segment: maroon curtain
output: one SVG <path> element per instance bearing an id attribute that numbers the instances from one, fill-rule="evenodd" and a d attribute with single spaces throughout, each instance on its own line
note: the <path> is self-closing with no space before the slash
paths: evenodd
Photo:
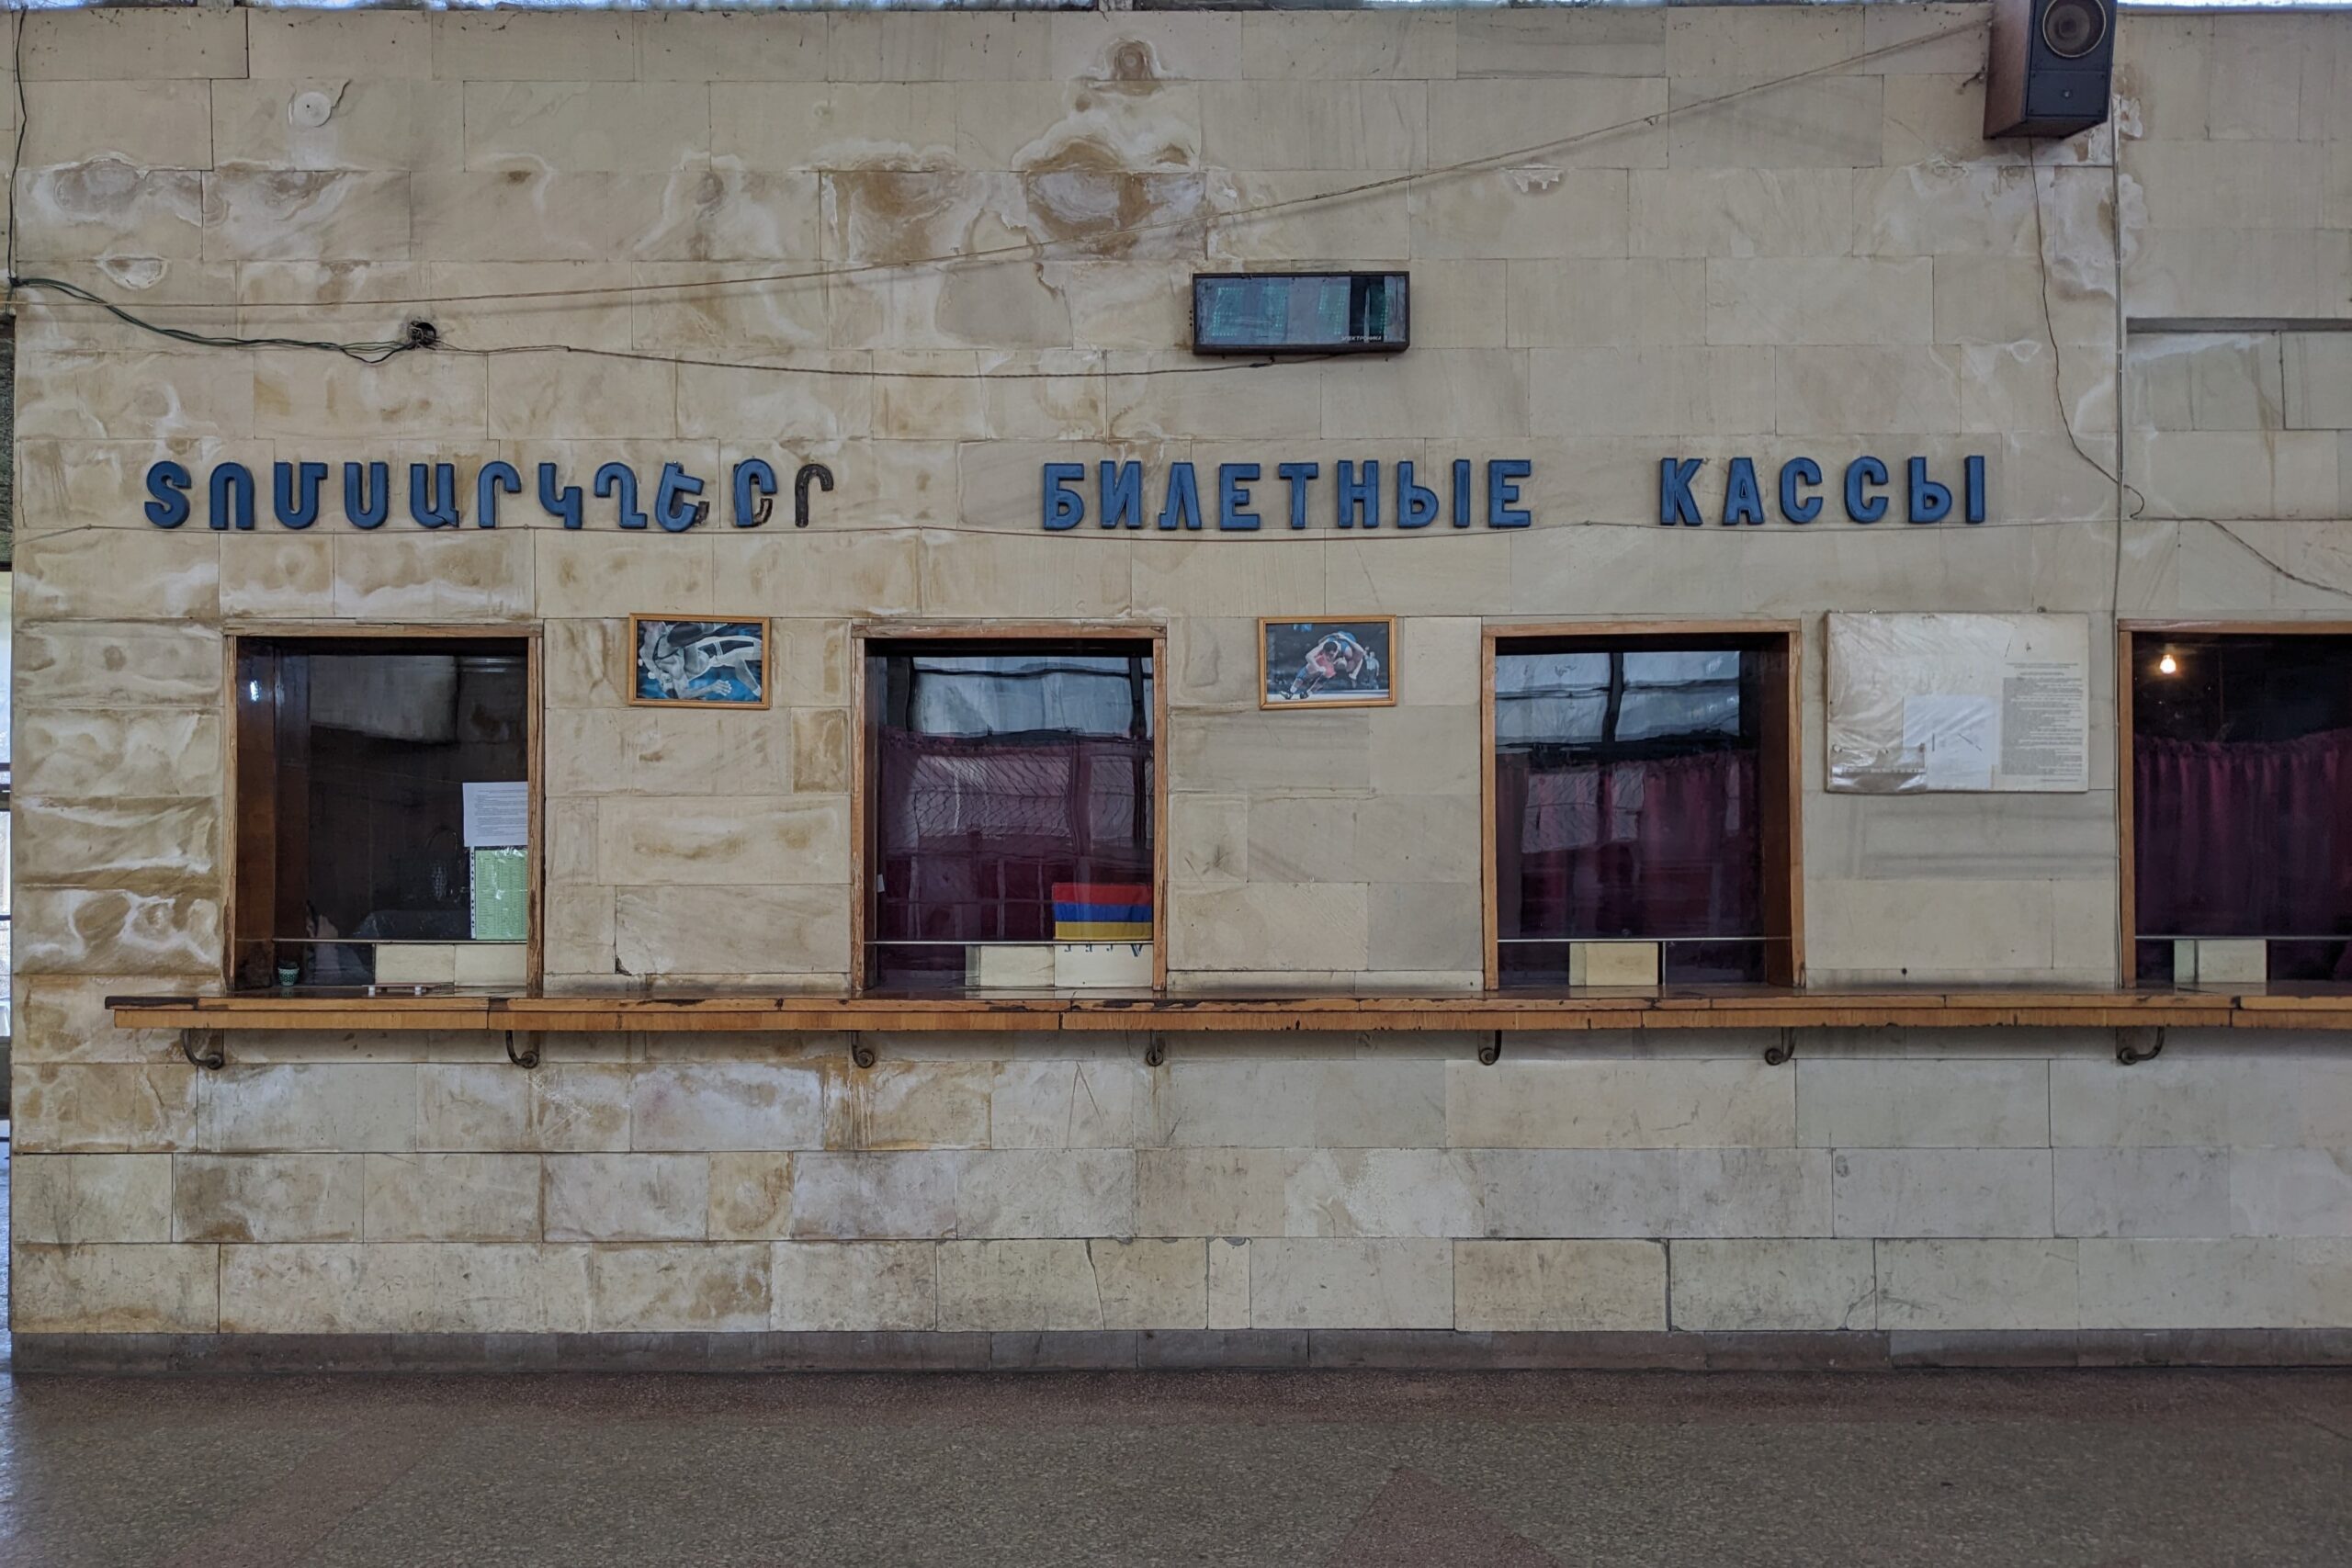
<path id="1" fill-rule="evenodd" d="M 881 878 L 875 941 L 1050 941 L 1053 937 L 1052 885 L 1057 881 L 1150 883 L 1151 743 L 1147 739 L 1070 738 L 1029 741 L 930 736 L 887 728 L 878 736 L 874 807 Z"/>
<path id="2" fill-rule="evenodd" d="M 2199 742 L 2135 735 L 2133 765 L 2136 930 L 2151 936 L 2322 936 L 2352 931 L 2352 837 L 2346 830 L 2352 802 L 2352 730 L 2334 730 L 2277 742 Z M 2339 978 L 2352 978 L 2345 953 L 2329 952 L 2325 964 Z"/>
<path id="3" fill-rule="evenodd" d="M 1536 766 L 1526 753 L 1500 753 L 1497 759 L 1497 868 L 1501 936 L 1543 938 L 1759 936 L 1762 932 L 1760 812 L 1757 753 L 1727 750 L 1669 759 Z"/>

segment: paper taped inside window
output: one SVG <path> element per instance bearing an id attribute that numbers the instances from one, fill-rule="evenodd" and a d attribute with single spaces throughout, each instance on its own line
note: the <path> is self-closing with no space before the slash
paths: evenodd
<path id="1" fill-rule="evenodd" d="M 1952 791 L 2086 792 L 2090 628 L 2088 616 L 1933 614 L 1832 614 L 1827 616 L 1826 773 L 1829 790 L 1877 794 Z"/>

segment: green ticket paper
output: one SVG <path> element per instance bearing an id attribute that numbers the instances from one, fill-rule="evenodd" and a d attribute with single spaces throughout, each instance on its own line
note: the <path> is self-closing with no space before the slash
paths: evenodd
<path id="1" fill-rule="evenodd" d="M 528 893 L 526 850 L 516 848 L 482 848 L 472 850 L 471 936 L 474 940 L 518 942 L 527 939 Z"/>

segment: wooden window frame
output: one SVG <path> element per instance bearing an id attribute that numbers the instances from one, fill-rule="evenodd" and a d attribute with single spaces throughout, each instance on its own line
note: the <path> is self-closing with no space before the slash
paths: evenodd
<path id="1" fill-rule="evenodd" d="M 1152 995 L 1166 995 L 1169 969 L 1167 913 L 1170 779 L 1168 762 L 1169 692 L 1168 634 L 1164 626 L 1084 622 L 889 623 L 857 624 L 852 627 L 851 887 L 849 977 L 851 997 L 875 995 L 867 938 L 875 898 L 869 868 L 876 859 L 875 827 L 868 806 L 876 739 L 869 719 L 865 671 L 874 644 L 1012 642 L 1131 642 L 1148 648 L 1152 660 L 1153 885 Z M 967 988 L 942 994 L 952 997 L 972 996 Z"/>
<path id="2" fill-rule="evenodd" d="M 2136 843 L 2133 753 L 2135 730 L 2132 680 L 2137 642 L 2140 637 L 2352 636 L 2352 620 L 2287 621 L 2124 619 L 2117 622 L 2115 653 L 2115 715 L 2119 919 L 2118 985 L 2123 990 L 2142 989 L 2137 983 Z"/>
<path id="3" fill-rule="evenodd" d="M 256 866 L 275 863 L 277 811 L 254 811 L 258 825 L 246 824 L 247 804 L 240 789 L 244 730 L 257 723 L 259 709 L 240 701 L 238 677 L 241 651 L 248 642 L 311 643 L 433 640 L 513 641 L 523 645 L 526 661 L 525 747 L 530 850 L 527 874 L 526 968 L 527 995 L 541 994 L 545 915 L 544 711 L 542 637 L 539 624 L 404 625 L 300 622 L 233 624 L 222 628 L 225 679 L 223 854 L 228 872 L 224 885 L 222 980 L 231 994 L 239 993 L 236 965 L 241 944 L 277 941 L 273 932 L 247 933 L 243 928 L 253 920 L 253 905 L 238 896 Z"/>
<path id="4" fill-rule="evenodd" d="M 1762 857 L 1767 987 L 1797 990 L 1804 985 L 1802 699 L 1804 623 L 1786 620 L 1685 621 L 1630 620 L 1488 624 L 1483 629 L 1480 655 L 1480 743 L 1481 868 L 1484 987 L 1490 993 L 1500 991 L 1498 853 L 1496 824 L 1497 656 L 1499 643 L 1552 639 L 1665 645 L 1737 637 L 1768 641 L 1767 660 L 1778 660 L 1778 675 L 1768 661 L 1764 683 L 1780 695 L 1759 716 L 1759 774 L 1764 807 Z"/>

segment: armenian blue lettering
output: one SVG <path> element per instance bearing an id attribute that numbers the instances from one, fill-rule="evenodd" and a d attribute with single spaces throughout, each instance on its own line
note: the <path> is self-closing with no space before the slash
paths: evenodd
<path id="1" fill-rule="evenodd" d="M 254 468 L 224 461 L 200 478 L 181 462 L 165 459 L 152 464 L 145 473 L 143 513 L 155 527 L 175 530 L 190 519 L 201 496 L 206 522 L 216 531 L 253 531 L 256 526 L 260 489 Z M 711 512 L 704 479 L 672 461 L 642 481 L 633 466 L 615 460 L 594 468 L 589 491 L 616 502 L 611 515 L 619 527 L 684 532 L 704 523 Z M 307 530 L 322 518 L 324 500 L 334 492 L 330 464 L 289 461 L 272 464 L 267 487 L 270 513 L 284 529 Z M 453 529 L 465 520 L 457 465 L 447 461 L 407 464 L 408 517 L 423 529 Z M 368 531 L 382 527 L 393 513 L 396 479 L 390 463 L 352 460 L 340 465 L 344 522 Z M 736 461 L 729 476 L 735 527 L 758 527 L 768 521 L 779 484 L 775 467 L 755 457 Z M 502 525 L 501 496 L 525 494 L 523 473 L 511 462 L 494 459 L 481 466 L 472 486 L 470 520 L 477 528 L 494 529 Z M 565 483 L 556 463 L 539 464 L 535 494 L 542 511 L 567 529 L 581 529 L 588 524 L 582 486 Z M 808 526 L 811 490 L 831 492 L 834 475 L 823 463 L 803 463 L 793 473 L 794 526 Z"/>

